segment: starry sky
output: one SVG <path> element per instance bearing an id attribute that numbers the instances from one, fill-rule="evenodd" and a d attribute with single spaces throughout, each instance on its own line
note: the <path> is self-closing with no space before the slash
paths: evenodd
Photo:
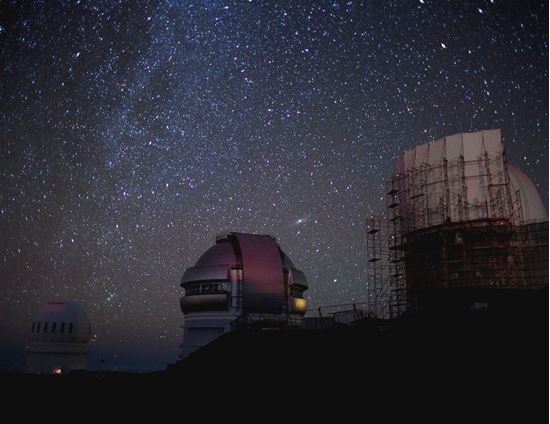
<path id="1" fill-rule="evenodd" d="M 0 369 L 16 369 L 23 365 L 23 333 L 35 310 L 50 299 L 62 298 L 78 300 L 89 313 L 97 340 L 92 345 L 91 367 L 101 359 L 107 369 L 157 370 L 178 357 L 182 318 L 178 301 L 183 292 L 178 283 L 185 268 L 191 266 L 221 231 L 271 233 L 310 281 L 308 296 L 312 306 L 365 300 L 366 279 L 365 218 L 383 207 L 383 178 L 389 175 L 396 154 L 417 144 L 459 132 L 501 128 L 510 163 L 518 164 L 535 180 L 544 200 L 548 202 L 548 5 L 546 1 L 479 0 L 473 1 L 417 0 L 389 1 L 129 1 L 0 1 Z"/>

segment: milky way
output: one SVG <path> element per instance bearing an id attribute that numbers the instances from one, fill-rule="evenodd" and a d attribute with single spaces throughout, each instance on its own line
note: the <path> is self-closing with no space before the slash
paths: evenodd
<path id="1" fill-rule="evenodd" d="M 0 174 L 0 368 L 20 367 L 24 329 L 37 306 L 55 297 L 79 301 L 91 316 L 97 340 L 93 346 L 92 365 L 102 358 L 106 367 L 157 368 L 176 358 L 181 337 L 180 276 L 221 233 L 230 230 L 273 234 L 298 268 L 305 272 L 310 282 L 309 299 L 313 306 L 365 299 L 366 282 L 364 218 L 382 206 L 383 178 L 389 174 L 395 154 L 416 144 L 459 132 L 501 127 L 509 161 L 525 168 L 548 201 L 548 11 L 546 1 L 357 1 L 237 2 L 229 1 L 73 1 L 1 2 L 0 23 L 1 165 Z"/>

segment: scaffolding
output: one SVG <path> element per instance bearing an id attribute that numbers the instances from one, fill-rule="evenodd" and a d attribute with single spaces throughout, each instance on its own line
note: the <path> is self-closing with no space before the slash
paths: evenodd
<path id="1" fill-rule="evenodd" d="M 387 223 L 383 214 L 378 214 L 370 217 L 367 221 L 366 229 L 368 270 L 368 310 L 375 316 L 385 316 L 387 313 L 388 301 L 389 297 L 388 290 L 389 286 L 387 281 L 388 269 L 387 271 L 388 257 L 387 235 L 388 231 Z"/>
<path id="2" fill-rule="evenodd" d="M 402 231 L 401 232 L 402 220 L 400 200 L 402 193 L 404 178 L 401 174 L 395 175 L 386 182 L 386 212 L 388 220 L 388 235 L 387 233 L 389 280 L 389 316 L 393 318 L 398 316 L 405 312 L 406 306 L 406 291 L 403 256 Z"/>
<path id="3" fill-rule="evenodd" d="M 484 133 L 473 133 L 479 136 L 479 141 L 464 141 L 461 134 L 448 141 L 444 139 L 418 147 L 405 153 L 397 172 L 385 182 L 386 211 L 367 220 L 367 240 L 369 311 L 378 318 L 395 318 L 416 305 L 418 293 L 425 289 L 448 288 L 526 288 L 548 284 L 548 238 L 541 235 L 549 226 L 525 226 L 520 192 L 512 187 L 505 153 L 499 139 L 492 134 L 484 141 Z"/>
<path id="4" fill-rule="evenodd" d="M 386 182 L 386 209 L 384 213 L 371 216 L 367 221 L 367 259 L 369 264 L 368 268 L 369 300 L 368 304 L 369 312 L 376 317 L 389 318 L 396 317 L 406 311 L 406 290 L 402 238 L 402 218 L 400 204 L 404 179 L 404 175 L 395 175 Z"/>

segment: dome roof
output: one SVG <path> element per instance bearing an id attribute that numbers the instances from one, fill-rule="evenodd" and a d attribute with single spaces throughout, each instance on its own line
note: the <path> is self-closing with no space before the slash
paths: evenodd
<path id="1" fill-rule="evenodd" d="M 43 342 L 86 343 L 90 341 L 91 335 L 91 323 L 85 311 L 78 303 L 71 301 L 51 301 L 42 307 L 38 312 L 34 314 L 31 327 L 28 334 L 28 342 Z"/>
<path id="2" fill-rule="evenodd" d="M 468 205 L 469 219 L 507 216 L 508 211 L 503 212 L 499 207 L 495 206 L 491 198 L 493 192 L 489 188 L 489 184 L 500 185 L 505 183 L 502 167 L 505 161 L 500 129 L 473 132 L 456 134 L 416 146 L 399 155 L 396 160 L 396 172 L 406 177 L 402 179 L 397 179 L 395 190 L 399 193 L 398 205 L 402 212 L 415 216 L 414 208 L 421 208 L 428 211 L 440 211 L 441 205 L 446 204 L 446 217 L 454 223 L 464 220 L 463 210 L 464 204 Z M 520 168 L 508 164 L 508 171 L 511 188 L 520 194 L 523 217 L 525 224 L 548 221 L 547 211 L 536 187 L 528 176 Z M 439 219 L 443 214 L 439 212 L 430 220 L 414 219 L 414 225 L 406 230 L 411 230 L 444 223 Z M 443 195 L 450 187 L 454 187 L 456 178 L 461 175 L 464 180 L 462 192 L 447 198 Z"/>
<path id="3" fill-rule="evenodd" d="M 242 269 L 243 287 L 243 310 L 250 312 L 279 313 L 284 302 L 285 284 L 294 284 L 307 288 L 307 281 L 303 272 L 297 269 L 287 255 L 282 251 L 274 238 L 268 235 L 249 234 L 236 232 L 217 237 L 216 244 L 207 250 L 198 260 L 194 266 L 187 269 L 182 277 L 181 284 L 184 288 L 188 284 L 206 282 L 231 282 L 231 269 Z"/>
<path id="4" fill-rule="evenodd" d="M 521 202 L 523 218 L 524 222 L 528 224 L 530 223 L 548 221 L 548 213 L 535 185 L 525 172 L 518 167 L 513 165 L 508 165 L 510 180 L 512 186 L 515 190 L 519 190 Z"/>
<path id="5" fill-rule="evenodd" d="M 218 265 L 236 266 L 239 262 L 236 255 L 233 247 L 230 241 L 226 238 L 217 240 L 216 244 L 204 252 L 195 264 L 195 267 Z"/>

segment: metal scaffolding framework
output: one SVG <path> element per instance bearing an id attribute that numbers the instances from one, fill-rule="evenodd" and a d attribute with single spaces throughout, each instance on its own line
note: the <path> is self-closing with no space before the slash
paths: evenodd
<path id="1" fill-rule="evenodd" d="M 500 132 L 498 142 L 486 147 L 482 139 L 476 155 L 472 154 L 472 143 L 463 145 L 461 140 L 448 147 L 445 139 L 418 148 L 413 152 L 415 157 L 404 157 L 409 163 L 399 167 L 397 172 L 386 181 L 386 212 L 368 218 L 366 231 L 368 267 L 369 311 L 378 318 L 394 318 L 415 306 L 417 293 L 422 290 L 437 288 L 526 288 L 548 285 L 548 224 L 526 225 L 523 216 L 520 192 L 511 185 L 504 149 L 500 146 Z M 426 160 L 432 150 L 439 149 L 439 160 Z M 456 150 L 455 154 L 446 156 L 444 152 L 452 148 Z M 421 154 L 425 155 L 423 161 L 416 158 Z"/>
<path id="2" fill-rule="evenodd" d="M 367 227 L 366 234 L 367 240 L 368 276 L 368 310 L 375 316 L 384 316 L 388 313 L 387 308 L 389 304 L 389 286 L 387 265 L 389 264 L 389 252 L 387 242 L 388 227 L 387 221 L 383 215 L 377 215 L 370 217 L 367 221 Z"/>

